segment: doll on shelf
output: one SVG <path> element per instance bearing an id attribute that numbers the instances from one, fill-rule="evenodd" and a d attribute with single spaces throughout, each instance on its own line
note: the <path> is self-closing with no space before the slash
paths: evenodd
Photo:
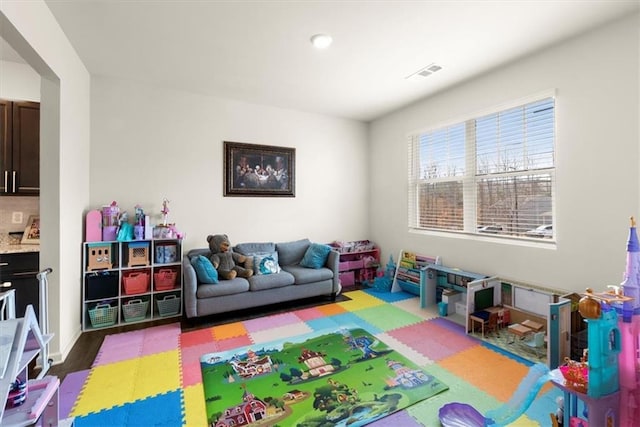
<path id="1" fill-rule="evenodd" d="M 163 216 L 163 225 L 166 226 L 168 225 L 168 218 L 169 210 L 168 205 L 170 201 L 166 198 L 163 200 L 161 213 Z"/>

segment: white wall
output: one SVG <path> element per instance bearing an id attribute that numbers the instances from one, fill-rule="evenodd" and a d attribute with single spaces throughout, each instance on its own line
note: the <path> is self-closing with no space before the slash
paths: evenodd
<path id="1" fill-rule="evenodd" d="M 40 95 L 41 107 L 41 187 L 40 198 L 41 232 L 40 259 L 41 267 L 52 267 L 54 271 L 49 280 L 49 315 L 50 329 L 55 335 L 50 347 L 52 358 L 56 361 L 65 358 L 80 331 L 80 312 L 79 308 L 81 289 L 80 274 L 81 270 L 80 247 L 82 236 L 83 211 L 88 206 L 88 178 L 90 133 L 89 74 L 43 0 L 35 0 L 27 2 L 0 1 L 0 34 L 41 77 Z"/>
<path id="2" fill-rule="evenodd" d="M 129 81 L 92 77 L 91 208 L 97 208 L 114 200 L 131 214 L 135 205 L 139 203 L 157 224 L 163 198 L 170 199 L 170 221 L 186 234 L 185 248 L 206 247 L 207 234 L 227 233 L 233 243 L 252 241 L 285 241 L 307 237 L 315 241 L 364 239 L 368 237 L 367 126 L 359 122 L 153 87 Z M 295 198 L 223 197 L 223 143 L 229 141 L 292 147 L 296 149 Z"/>
<path id="3" fill-rule="evenodd" d="M 32 68 L 26 64 L 0 60 L 0 98 L 12 100 L 20 100 L 40 102 L 40 86 L 41 82 L 40 75 Z"/>
<path id="4" fill-rule="evenodd" d="M 582 292 L 587 286 L 602 290 L 607 285 L 620 283 L 625 265 L 625 254 L 630 215 L 640 217 L 639 188 L 639 67 L 640 16 L 636 14 L 498 69 L 375 121 L 371 125 L 371 237 L 383 247 L 387 257 L 391 252 L 396 260 L 398 251 L 402 248 L 425 254 L 442 256 L 444 264 L 488 275 L 497 274 L 520 281 Z M 477 239 L 464 239 L 409 233 L 407 227 L 407 135 L 411 132 L 552 88 L 557 90 L 556 104 L 557 124 L 556 248 L 517 246 Z"/>

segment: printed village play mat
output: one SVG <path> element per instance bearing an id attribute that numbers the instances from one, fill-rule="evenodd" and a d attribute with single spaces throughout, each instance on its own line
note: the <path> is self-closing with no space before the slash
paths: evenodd
<path id="1" fill-rule="evenodd" d="M 351 326 L 338 329 L 318 331 L 277 341 L 240 348 L 229 351 L 205 354 L 200 359 L 208 422 L 213 427 L 246 426 L 291 426 L 308 427 L 331 426 L 361 426 L 444 391 L 448 386 L 426 372 L 362 328 Z"/>

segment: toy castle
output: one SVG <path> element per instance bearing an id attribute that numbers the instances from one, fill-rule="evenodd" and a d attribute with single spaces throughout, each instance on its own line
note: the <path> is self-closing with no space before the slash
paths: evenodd
<path id="1" fill-rule="evenodd" d="M 640 415 L 640 245 L 637 234 L 635 221 L 632 216 L 627 245 L 627 259 L 624 279 L 620 286 L 604 293 L 595 293 L 589 290 L 580 302 L 580 311 L 588 324 L 588 382 L 586 394 L 578 394 L 585 404 L 587 409 L 578 415 L 576 393 L 565 393 L 565 407 L 565 425 L 628 427 L 636 426 Z"/>

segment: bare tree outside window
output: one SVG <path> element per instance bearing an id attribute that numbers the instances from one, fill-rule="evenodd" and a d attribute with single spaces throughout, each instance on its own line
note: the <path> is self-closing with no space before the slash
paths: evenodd
<path id="1" fill-rule="evenodd" d="M 413 136 L 410 140 L 409 171 L 409 224 L 410 228 L 497 234 L 504 236 L 530 238 L 537 227 L 544 226 L 550 231 L 542 237 L 553 237 L 554 186 L 555 166 L 555 100 L 551 97 L 473 119 L 451 126 Z"/>

